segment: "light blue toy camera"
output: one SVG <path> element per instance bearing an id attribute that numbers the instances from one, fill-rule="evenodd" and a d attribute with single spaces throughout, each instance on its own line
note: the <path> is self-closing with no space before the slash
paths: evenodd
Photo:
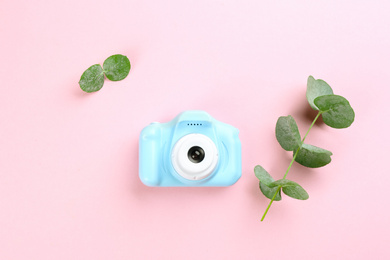
<path id="1" fill-rule="evenodd" d="M 168 123 L 153 123 L 145 127 L 141 133 L 139 143 L 139 175 L 141 180 L 145 185 L 152 186 L 228 186 L 234 184 L 241 176 L 241 144 L 238 135 L 239 131 L 232 126 L 218 121 L 214 119 L 207 113 L 203 111 L 185 111 Z"/>

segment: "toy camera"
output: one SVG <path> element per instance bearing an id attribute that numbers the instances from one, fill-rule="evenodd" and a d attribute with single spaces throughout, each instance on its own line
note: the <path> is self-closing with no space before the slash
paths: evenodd
<path id="1" fill-rule="evenodd" d="M 153 123 L 145 127 L 141 133 L 139 143 L 139 175 L 141 180 L 145 185 L 152 186 L 228 186 L 234 184 L 241 176 L 241 144 L 238 135 L 239 131 L 232 126 L 218 121 L 214 119 L 207 113 L 203 111 L 185 111 L 168 123 Z"/>

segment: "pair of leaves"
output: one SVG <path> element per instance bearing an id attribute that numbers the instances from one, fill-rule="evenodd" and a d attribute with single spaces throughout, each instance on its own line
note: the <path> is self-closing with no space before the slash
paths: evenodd
<path id="1" fill-rule="evenodd" d="M 257 165 L 254 170 L 256 176 L 259 180 L 259 186 L 261 191 L 267 198 L 272 199 L 276 201 L 281 201 L 281 196 L 280 189 L 285 194 L 290 197 L 301 200 L 305 200 L 309 198 L 308 193 L 297 183 L 286 179 L 282 179 L 275 181 L 272 177 L 264 168 L 259 165 Z M 275 193 L 278 192 L 275 197 Z"/>
<path id="2" fill-rule="evenodd" d="M 307 87 L 306 96 L 309 103 L 312 108 L 321 112 L 323 119 L 324 123 L 331 127 L 340 129 L 349 127 L 353 123 L 355 115 L 354 111 L 347 100 L 343 96 L 334 95 L 331 87 L 324 81 L 320 79 L 315 80 L 313 76 L 309 76 L 307 83 Z"/>
<path id="3" fill-rule="evenodd" d="M 275 134 L 278 141 L 282 148 L 288 151 L 293 151 L 296 156 L 295 160 L 302 165 L 307 167 L 314 168 L 325 166 L 326 164 L 330 163 L 331 159 L 330 156 L 333 154 L 329 151 L 312 145 L 302 143 L 300 134 L 296 122 L 293 117 L 289 115 L 290 116 L 283 116 L 278 119 L 275 130 Z"/>
<path id="4" fill-rule="evenodd" d="M 117 54 L 109 57 L 105 60 L 103 64 L 103 69 L 100 64 L 93 65 L 86 70 L 82 75 L 79 82 L 80 88 L 84 91 L 89 93 L 98 91 L 103 87 L 104 81 L 104 74 L 110 81 L 118 81 L 122 80 L 128 76 L 131 66 L 129 59 L 123 55 Z"/>

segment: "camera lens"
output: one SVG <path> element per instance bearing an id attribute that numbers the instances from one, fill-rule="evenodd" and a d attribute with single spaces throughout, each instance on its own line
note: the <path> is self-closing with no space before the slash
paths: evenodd
<path id="1" fill-rule="evenodd" d="M 202 162 L 205 156 L 205 152 L 204 151 L 201 147 L 197 146 L 194 146 L 190 148 L 188 152 L 188 157 L 190 161 L 194 163 L 198 163 Z"/>
<path id="2" fill-rule="evenodd" d="M 218 162 L 219 156 L 218 150 L 214 142 L 208 137 L 202 134 L 197 133 L 193 133 L 181 137 L 175 144 L 171 152 L 171 162 L 174 169 L 174 176 L 179 175 L 179 180 L 182 177 L 188 180 L 195 181 L 201 180 L 206 178 L 212 174 L 216 168 Z"/>

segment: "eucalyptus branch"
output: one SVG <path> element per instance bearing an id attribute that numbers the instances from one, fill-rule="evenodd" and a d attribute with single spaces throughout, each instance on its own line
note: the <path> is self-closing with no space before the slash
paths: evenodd
<path id="1" fill-rule="evenodd" d="M 303 166 L 314 168 L 325 166 L 330 163 L 332 152 L 309 144 L 304 143 L 305 140 L 318 118 L 322 115 L 324 123 L 333 128 L 347 128 L 353 123 L 355 115 L 353 110 L 349 103 L 345 98 L 333 94 L 331 87 L 324 81 L 320 79 L 316 80 L 311 76 L 309 76 L 307 86 L 306 96 L 309 103 L 312 108 L 319 111 L 302 140 L 297 125 L 292 115 L 279 117 L 276 125 L 275 132 L 276 138 L 283 149 L 287 151 L 293 151 L 293 157 L 282 179 L 275 181 L 269 173 L 262 167 L 258 164 L 254 169 L 255 175 L 259 180 L 259 188 L 264 195 L 271 200 L 266 209 L 261 219 L 263 221 L 273 202 L 281 200 L 281 191 L 288 196 L 296 199 L 305 200 L 309 198 L 308 193 L 297 183 L 287 179 L 286 178 L 295 160 Z"/>

